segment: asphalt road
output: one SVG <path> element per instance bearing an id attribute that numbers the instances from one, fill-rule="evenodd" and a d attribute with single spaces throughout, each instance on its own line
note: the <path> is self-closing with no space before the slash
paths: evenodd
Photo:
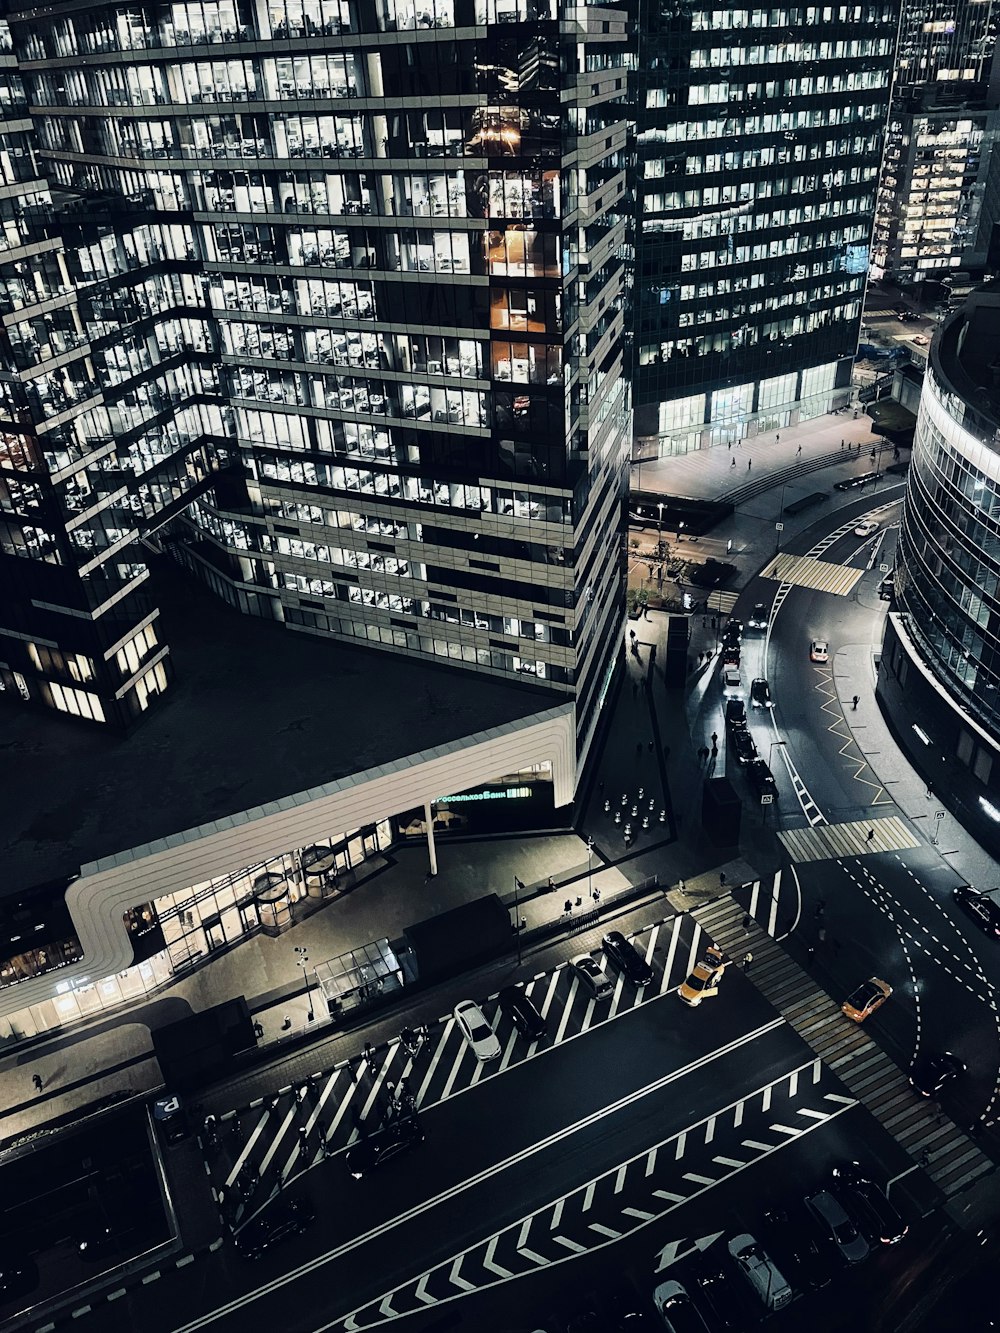
<path id="1" fill-rule="evenodd" d="M 412 1313 L 407 1325 L 419 1329 L 487 1288 L 531 1287 L 538 1267 L 554 1273 L 552 1298 L 561 1301 L 560 1285 L 575 1287 L 606 1250 L 645 1255 L 678 1238 L 726 1229 L 757 1207 L 763 1190 L 798 1189 L 803 1173 L 820 1174 L 834 1156 L 868 1156 L 885 1175 L 904 1169 L 902 1155 L 738 973 L 727 978 L 718 1000 L 691 1012 L 670 992 L 424 1112 L 426 1145 L 379 1176 L 352 1183 L 339 1157 L 312 1170 L 305 1185 L 317 1208 L 318 1224 L 305 1235 L 248 1266 L 228 1246 L 180 1273 L 170 1273 L 73 1323 L 81 1330 L 97 1319 L 102 1330 L 301 1329 L 344 1328 L 343 1317 L 358 1311 L 356 1327 L 378 1327 L 391 1314 Z"/>

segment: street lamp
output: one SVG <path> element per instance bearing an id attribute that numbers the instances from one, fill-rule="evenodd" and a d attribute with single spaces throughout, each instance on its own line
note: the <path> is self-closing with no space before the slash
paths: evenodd
<path id="1" fill-rule="evenodd" d="M 311 984 L 309 979 L 308 970 L 309 961 L 307 948 L 295 946 L 294 951 L 297 957 L 297 965 L 302 969 L 305 986 L 306 997 L 308 1006 L 307 1021 L 311 1023 L 315 1019 L 311 995 Z"/>
<path id="2" fill-rule="evenodd" d="M 664 506 L 664 502 L 658 502 L 657 506 L 658 512 L 658 538 L 657 553 L 661 559 L 663 554 L 662 531 L 662 513 Z"/>
<path id="3" fill-rule="evenodd" d="M 780 492 L 778 511 L 775 523 L 776 539 L 775 554 L 779 553 L 781 534 L 784 525 L 781 518 L 783 511 L 783 500 L 785 485 L 782 481 Z"/>
<path id="4" fill-rule="evenodd" d="M 594 844 L 592 836 L 588 836 L 586 844 L 588 856 L 588 894 L 593 902 L 594 895 L 592 881 L 592 852 Z"/>
<path id="5" fill-rule="evenodd" d="M 773 761 L 773 751 L 776 746 L 783 747 L 788 745 L 787 740 L 781 739 L 773 739 L 770 741 L 768 767 L 770 768 Z"/>

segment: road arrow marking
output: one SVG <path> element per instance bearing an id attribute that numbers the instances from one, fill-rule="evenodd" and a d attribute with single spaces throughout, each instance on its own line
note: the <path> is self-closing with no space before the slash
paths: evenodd
<path id="1" fill-rule="evenodd" d="M 681 1248 L 685 1243 L 683 1239 L 669 1242 L 662 1248 L 657 1257 L 658 1263 L 654 1272 L 657 1274 L 665 1270 L 678 1260 L 692 1253 L 705 1251 L 725 1233 L 719 1232 L 698 1238 L 686 1249 Z"/>
<path id="2" fill-rule="evenodd" d="M 393 1308 L 391 1302 L 395 1294 L 394 1292 L 384 1297 L 378 1308 L 380 1313 L 387 1318 L 391 1317 L 394 1318 L 398 1317 L 396 1312 Z"/>

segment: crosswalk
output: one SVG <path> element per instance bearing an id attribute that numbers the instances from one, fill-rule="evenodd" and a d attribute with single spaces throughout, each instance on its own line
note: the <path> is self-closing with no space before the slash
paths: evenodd
<path id="1" fill-rule="evenodd" d="M 356 1333 L 491 1286 L 600 1250 L 642 1230 L 852 1109 L 858 1103 L 819 1059 L 812 1058 L 735 1100 L 564 1194 L 548 1199 L 543 1206 L 441 1261 L 438 1265 L 367 1301 L 336 1325 L 346 1333 Z M 771 1030 L 782 1021 L 774 1020 L 761 1031 Z M 680 1070 L 665 1076 L 664 1082 L 676 1079 Z"/>
<path id="2" fill-rule="evenodd" d="M 721 590 L 716 590 L 711 593 L 707 599 L 707 607 L 710 612 L 718 613 L 730 616 L 740 595 L 736 592 Z"/>
<path id="3" fill-rule="evenodd" d="M 760 577 L 773 579 L 779 582 L 845 596 L 852 591 L 866 570 L 809 557 L 785 552 L 774 557 L 761 572 Z"/>
<path id="4" fill-rule="evenodd" d="M 753 951 L 753 968 L 748 978 L 845 1086 L 920 1165 L 942 1193 L 949 1198 L 995 1167 L 958 1126 L 912 1090 L 902 1072 L 866 1032 L 863 1026 L 844 1019 L 838 1004 L 753 921 L 745 931 L 743 907 L 728 895 L 693 910 L 692 915 L 719 946 L 731 952 Z"/>
<path id="5" fill-rule="evenodd" d="M 778 830 L 778 836 L 792 861 L 796 863 L 903 850 L 921 845 L 910 824 L 898 815 L 875 819 L 829 824 L 818 824 L 808 828 Z"/>
<path id="6" fill-rule="evenodd" d="M 652 924 L 632 938 L 655 972 L 652 984 L 638 988 L 608 965 L 604 968 L 615 983 L 612 997 L 596 1002 L 565 964 L 531 979 L 524 988 L 546 1021 L 547 1031 L 539 1041 L 529 1041 L 520 1035 L 494 995 L 480 1006 L 502 1044 L 500 1060 L 486 1064 L 476 1060 L 449 1013 L 433 1024 L 416 1055 L 410 1055 L 397 1039 L 369 1052 L 359 1061 L 342 1063 L 218 1117 L 218 1132 L 202 1139 L 206 1166 L 224 1222 L 235 1232 L 299 1175 L 351 1146 L 364 1133 L 379 1126 L 389 1114 L 394 1097 L 407 1090 L 419 1111 L 458 1095 L 555 1046 L 578 1037 L 677 987 L 690 971 L 701 947 L 701 928 L 690 916 L 680 914 Z"/>

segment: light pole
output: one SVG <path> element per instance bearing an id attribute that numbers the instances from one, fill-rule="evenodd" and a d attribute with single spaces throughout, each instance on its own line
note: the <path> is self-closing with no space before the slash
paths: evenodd
<path id="1" fill-rule="evenodd" d="M 588 856 L 588 894 L 593 902 L 594 896 L 592 881 L 592 860 L 593 838 L 588 836 L 586 845 Z"/>
<path id="2" fill-rule="evenodd" d="M 309 959 L 307 949 L 300 946 L 295 946 L 294 951 L 297 957 L 297 965 L 302 969 L 305 986 L 306 997 L 308 1006 L 307 1021 L 311 1023 L 315 1019 L 311 995 L 311 985 L 308 974 Z"/>
<path id="3" fill-rule="evenodd" d="M 518 965 L 520 966 L 522 959 L 522 944 L 519 911 L 519 893 L 525 887 L 516 875 L 514 875 L 514 928 L 517 939 L 518 959 Z"/>
<path id="4" fill-rule="evenodd" d="M 663 559 L 662 526 L 662 511 L 664 507 L 664 502 L 658 502 L 657 506 L 658 512 L 658 536 L 657 553 L 659 558 Z"/>
<path id="5" fill-rule="evenodd" d="M 770 769 L 773 761 L 773 751 L 776 746 L 783 747 L 788 745 L 787 740 L 781 739 L 771 739 L 769 747 L 769 755 L 768 766 Z"/>
<path id="6" fill-rule="evenodd" d="M 775 555 L 780 551 L 780 545 L 781 533 L 783 529 L 782 515 L 783 511 L 783 500 L 785 485 L 784 481 L 781 485 L 777 517 L 775 523 L 776 538 Z"/>

